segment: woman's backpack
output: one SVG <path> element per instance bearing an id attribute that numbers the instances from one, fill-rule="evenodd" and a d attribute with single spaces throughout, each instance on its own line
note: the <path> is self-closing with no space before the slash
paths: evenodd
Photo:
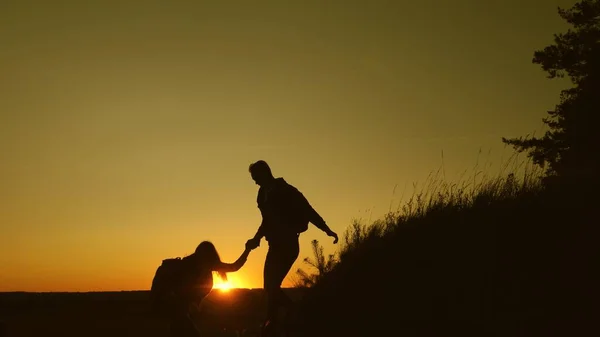
<path id="1" fill-rule="evenodd" d="M 151 309 L 156 312 L 161 312 L 170 308 L 173 304 L 176 294 L 176 292 L 181 285 L 185 271 L 185 262 L 181 257 L 164 259 L 161 264 L 157 269 L 153 278 L 150 293 Z"/>

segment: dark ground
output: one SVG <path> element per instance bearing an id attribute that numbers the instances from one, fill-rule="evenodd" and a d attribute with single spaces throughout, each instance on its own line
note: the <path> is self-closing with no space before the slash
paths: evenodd
<path id="1" fill-rule="evenodd" d="M 5 334 L 0 333 L 0 337 L 58 336 L 62 337 L 129 336 L 168 336 L 168 321 L 163 317 L 154 315 L 149 311 L 147 290 L 126 292 L 64 293 L 0 293 L 0 323 L 5 330 Z M 197 322 L 206 329 L 206 336 L 235 336 L 235 329 L 251 328 L 255 331 L 264 316 L 264 297 L 261 289 L 233 289 L 226 293 L 215 290 L 205 300 L 201 312 L 196 314 Z M 299 289 L 286 289 L 290 296 L 296 300 L 302 295 Z"/>

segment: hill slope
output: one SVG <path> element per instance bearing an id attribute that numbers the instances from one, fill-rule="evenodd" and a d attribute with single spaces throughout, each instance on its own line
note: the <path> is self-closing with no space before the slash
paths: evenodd
<path id="1" fill-rule="evenodd" d="M 405 210 L 369 227 L 356 224 L 348 234 L 338 263 L 332 271 L 324 275 L 308 293 L 303 305 L 306 328 L 312 336 L 367 336 L 379 333 L 406 336 L 490 336 L 576 335 L 576 331 L 586 331 L 589 336 L 592 328 L 598 330 L 591 322 L 600 312 L 595 305 L 597 279 L 593 279 L 592 270 L 600 255 L 597 247 L 598 221 L 596 189 L 558 187 L 551 189 L 527 181 L 518 183 L 510 177 L 482 185 L 475 193 L 468 195 L 459 190 L 447 188 L 432 193 L 432 198 L 415 198 Z"/>

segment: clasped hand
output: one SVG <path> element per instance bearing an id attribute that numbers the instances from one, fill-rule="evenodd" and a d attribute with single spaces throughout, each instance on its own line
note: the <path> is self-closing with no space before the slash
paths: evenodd
<path id="1" fill-rule="evenodd" d="M 252 238 L 247 241 L 245 245 L 246 249 L 251 250 L 253 250 L 260 246 L 260 239 L 258 239 Z"/>

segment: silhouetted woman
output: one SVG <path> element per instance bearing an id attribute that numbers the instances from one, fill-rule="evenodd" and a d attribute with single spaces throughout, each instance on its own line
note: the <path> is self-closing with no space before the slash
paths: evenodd
<path id="1" fill-rule="evenodd" d="M 171 328 L 171 332 L 172 336 L 200 336 L 190 317 L 190 313 L 189 309 L 192 304 L 199 305 L 202 300 L 212 291 L 213 285 L 213 272 L 217 272 L 225 282 L 227 279 L 227 273 L 237 271 L 244 265 L 251 250 L 246 243 L 246 248 L 239 258 L 233 263 L 225 263 L 221 261 L 216 249 L 212 242 L 204 241 L 199 244 L 194 253 L 183 258 L 182 261 L 185 271 L 182 275 L 178 284 L 175 288 L 175 303 Z"/>

